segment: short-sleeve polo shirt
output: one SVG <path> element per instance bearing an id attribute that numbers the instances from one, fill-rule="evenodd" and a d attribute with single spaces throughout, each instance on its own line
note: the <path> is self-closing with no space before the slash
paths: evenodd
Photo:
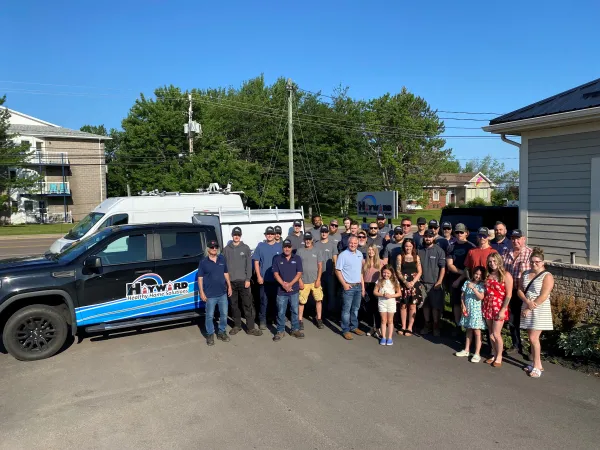
<path id="1" fill-rule="evenodd" d="M 361 283 L 361 274 L 362 270 L 363 254 L 357 250 L 353 252 L 348 249 L 339 254 L 336 264 L 336 270 L 341 271 L 343 279 L 350 284 Z"/>
<path id="2" fill-rule="evenodd" d="M 227 294 L 227 287 L 224 274 L 228 272 L 226 261 L 223 255 L 219 254 L 215 262 L 213 262 L 209 257 L 201 258 L 198 269 L 198 277 L 202 279 L 202 285 L 205 295 L 210 298 L 218 297 Z"/>
<path id="3" fill-rule="evenodd" d="M 289 260 L 282 254 L 274 257 L 272 270 L 274 274 L 278 272 L 283 282 L 291 282 L 298 273 L 303 271 L 302 259 L 297 254 L 292 254 Z M 299 292 L 299 282 L 296 282 L 292 287 L 292 291 L 290 292 L 285 291 L 281 285 L 279 285 L 277 295 L 291 295 Z"/>

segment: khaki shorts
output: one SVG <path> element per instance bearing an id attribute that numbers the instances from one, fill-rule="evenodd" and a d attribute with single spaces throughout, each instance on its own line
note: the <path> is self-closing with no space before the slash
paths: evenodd
<path id="1" fill-rule="evenodd" d="M 303 305 L 306 304 L 311 293 L 312 292 L 313 297 L 316 302 L 319 302 L 323 300 L 323 290 L 321 286 L 317 288 L 314 285 L 314 283 L 304 283 L 304 289 L 299 290 L 299 303 Z"/>

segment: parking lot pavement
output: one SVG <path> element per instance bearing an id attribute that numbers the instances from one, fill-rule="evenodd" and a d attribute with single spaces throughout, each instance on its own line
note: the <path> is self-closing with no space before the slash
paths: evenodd
<path id="1" fill-rule="evenodd" d="M 42 236 L 33 236 L 3 236 L 0 240 L 0 259 L 5 258 L 10 258 L 40 254 L 42 254 L 49 249 L 50 245 L 60 236 L 50 236 L 46 235 Z"/>
<path id="2" fill-rule="evenodd" d="M 248 448 L 330 449 L 389 448 L 544 448 L 597 448 L 600 437 L 600 380 L 547 363 L 542 379 L 529 379 L 519 368 L 505 363 L 501 370 L 455 358 L 447 343 L 433 342 L 417 337 L 396 337 L 394 347 L 379 346 L 374 338 L 358 337 L 348 343 L 330 329 L 319 330 L 307 322 L 305 340 L 298 340 L 287 335 L 280 343 L 271 342 L 271 334 L 255 337 L 239 334 L 228 343 L 217 342 L 213 348 L 207 347 L 196 325 L 170 327 L 157 331 L 125 334 L 118 337 L 88 338 L 50 359 L 32 363 L 19 362 L 7 355 L 0 355 L 0 449 L 129 448 L 227 449 Z"/>

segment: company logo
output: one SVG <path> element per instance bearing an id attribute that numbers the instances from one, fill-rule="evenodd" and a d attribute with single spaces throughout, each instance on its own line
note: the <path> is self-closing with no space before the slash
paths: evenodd
<path id="1" fill-rule="evenodd" d="M 126 298 L 129 300 L 135 300 L 185 294 L 189 292 L 189 282 L 172 282 L 164 283 L 162 278 L 159 274 L 151 273 L 149 274 L 145 274 L 139 277 L 131 283 L 126 283 Z"/>
<path id="2" fill-rule="evenodd" d="M 358 214 L 371 215 L 375 215 L 381 213 L 385 214 L 389 216 L 393 213 L 393 205 L 389 204 L 382 203 L 378 203 L 376 197 L 373 195 L 367 195 L 357 202 L 357 206 Z"/>

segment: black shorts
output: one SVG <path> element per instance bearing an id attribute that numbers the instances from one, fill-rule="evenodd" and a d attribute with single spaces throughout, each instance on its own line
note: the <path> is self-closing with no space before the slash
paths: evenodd
<path id="1" fill-rule="evenodd" d="M 453 278 L 450 284 L 450 301 L 452 306 L 456 305 L 460 306 L 461 304 L 462 292 L 462 288 L 464 284 L 467 280 L 463 280 L 460 284 L 458 288 L 456 288 L 452 287 L 452 285 L 457 278 Z"/>

